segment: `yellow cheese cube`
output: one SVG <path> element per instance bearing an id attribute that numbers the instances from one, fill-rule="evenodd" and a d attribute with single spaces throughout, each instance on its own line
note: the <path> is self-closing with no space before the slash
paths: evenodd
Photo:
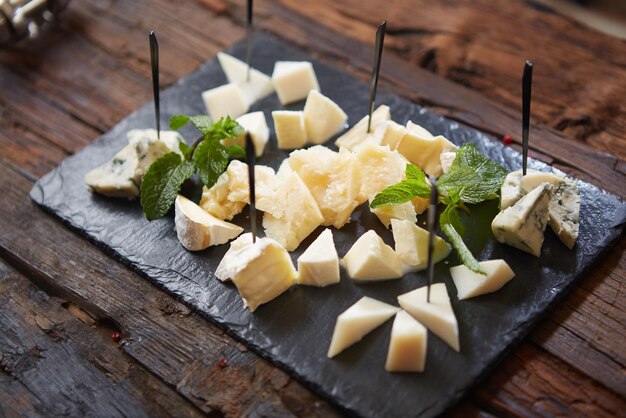
<path id="1" fill-rule="evenodd" d="M 304 119 L 304 115 L 302 111 L 273 111 L 272 114 L 279 149 L 295 149 L 303 147 L 307 141 L 307 134 Z"/>
<path id="2" fill-rule="evenodd" d="M 275 64 L 272 76 L 272 81 L 280 102 L 284 105 L 305 99 L 311 90 L 320 90 L 318 82 L 311 62 L 278 61 Z"/>
<path id="3" fill-rule="evenodd" d="M 314 144 L 320 144 L 325 142 L 332 136 L 339 131 L 343 129 L 348 118 L 347 114 L 333 101 L 316 90 L 311 90 L 308 95 L 303 111 L 308 141 Z"/>

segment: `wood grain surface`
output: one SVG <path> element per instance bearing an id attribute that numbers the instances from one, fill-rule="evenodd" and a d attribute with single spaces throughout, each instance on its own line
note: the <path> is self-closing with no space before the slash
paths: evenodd
<path id="1" fill-rule="evenodd" d="M 92 0 L 71 2 L 60 23 L 36 45 L 20 50 L 0 51 L 0 255 L 0 416 L 87 415 L 130 416 L 336 416 L 340 412 L 171 298 L 34 206 L 26 196 L 35 180 L 151 98 L 147 30 L 157 30 L 161 49 L 162 83 L 166 87 L 244 36 L 244 1 L 221 0 L 172 1 L 162 0 Z M 531 140 L 531 155 L 626 198 L 626 43 L 585 27 L 530 2 L 389 0 L 384 1 L 328 0 L 269 0 L 254 2 L 257 27 L 296 44 L 318 58 L 367 80 L 375 28 L 382 18 L 389 21 L 380 88 L 391 90 L 455 119 L 493 134 L 496 141 L 506 134 L 520 142 L 520 76 L 524 58 L 535 61 Z M 454 416 L 512 415 L 517 416 L 621 416 L 626 408 L 626 302 L 624 287 L 626 272 L 625 240 L 624 236 L 587 278 L 478 386 L 450 414 Z M 110 338 L 116 330 L 123 334 L 120 343 Z"/>

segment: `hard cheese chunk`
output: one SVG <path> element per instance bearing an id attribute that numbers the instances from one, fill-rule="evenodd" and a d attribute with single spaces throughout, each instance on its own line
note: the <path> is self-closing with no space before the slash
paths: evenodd
<path id="1" fill-rule="evenodd" d="M 209 246 L 223 244 L 236 237 L 244 230 L 241 227 L 218 219 L 211 215 L 193 202 L 181 195 L 178 195 L 175 202 L 175 223 L 178 239 L 185 248 L 191 251 L 203 250 Z"/>
<path id="2" fill-rule="evenodd" d="M 374 133 L 374 142 L 379 145 L 385 146 L 385 145 L 389 146 L 392 150 L 396 149 L 397 145 L 407 132 L 405 127 L 393 121 L 389 120 L 377 124 Z"/>
<path id="3" fill-rule="evenodd" d="M 223 52 L 218 52 L 217 56 L 221 66 L 229 82 L 239 85 L 246 100 L 249 105 L 268 96 L 274 91 L 273 84 L 269 76 L 255 69 L 248 66 L 245 62 Z"/>
<path id="4" fill-rule="evenodd" d="M 362 183 L 360 195 L 361 202 L 374 198 L 376 195 L 387 187 L 398 183 L 404 179 L 407 160 L 396 151 L 391 151 L 388 146 L 379 146 L 371 144 L 366 144 L 359 148 L 356 155 L 360 170 Z"/>
<path id="5" fill-rule="evenodd" d="M 386 105 L 382 105 L 372 112 L 372 118 L 370 134 L 368 134 L 367 130 L 369 115 L 364 116 L 361 120 L 350 129 L 339 137 L 335 142 L 335 146 L 345 148 L 352 151 L 359 145 L 363 143 L 372 132 L 373 134 L 379 123 L 390 120 L 391 118 L 390 108 Z"/>
<path id="6" fill-rule="evenodd" d="M 495 237 L 498 242 L 505 243 L 526 252 L 539 257 L 544 239 L 544 233 L 549 217 L 549 206 L 552 195 L 552 186 L 547 183 L 543 183 L 525 196 L 512 206 L 499 213 L 492 221 L 492 230 Z"/>
<path id="7" fill-rule="evenodd" d="M 453 348 L 457 353 L 460 349 L 459 342 L 458 325 L 456 317 L 452 309 L 446 287 L 444 283 L 439 283 L 431 285 L 430 296 L 430 302 L 427 301 L 427 286 L 422 287 L 402 295 L 398 296 L 398 301 L 401 307 L 435 334 Z"/>
<path id="8" fill-rule="evenodd" d="M 279 244 L 268 238 L 259 238 L 255 243 L 245 246 L 230 256 L 231 261 L 224 269 L 224 275 L 228 276 L 236 286 L 246 306 L 253 312 L 259 305 L 269 302 L 280 295 L 295 283 L 297 275 L 288 252 Z"/>
<path id="9" fill-rule="evenodd" d="M 337 153 L 321 145 L 317 145 L 308 149 L 291 152 L 288 162 L 291 169 L 297 173 L 306 185 L 315 199 L 324 218 L 323 225 L 340 228 L 348 222 L 353 211 L 361 203 L 358 201 L 361 185 L 359 169 L 355 156 L 343 148 Z"/>
<path id="10" fill-rule="evenodd" d="M 339 264 L 339 260 L 333 239 L 332 233 L 330 229 L 325 229 L 298 259 L 298 284 L 322 287 L 332 284 L 339 283 L 340 279 Z"/>
<path id="11" fill-rule="evenodd" d="M 229 116 L 232 118 L 236 118 L 246 113 L 249 109 L 249 105 L 243 92 L 238 84 L 234 83 L 229 83 L 203 92 L 202 96 L 206 109 L 213 120 L 216 121 L 223 117 Z"/>
<path id="12" fill-rule="evenodd" d="M 272 210 L 265 213 L 263 219 L 263 225 L 266 235 L 274 239 L 282 245 L 289 251 L 295 250 L 304 239 L 320 225 L 322 224 L 324 219 L 315 199 L 300 177 L 289 169 L 285 169 L 283 175 L 279 172 L 280 179 L 275 194 Z"/>
<path id="13" fill-rule="evenodd" d="M 390 226 L 393 220 L 405 220 L 413 223 L 417 222 L 417 218 L 415 208 L 412 202 L 411 201 L 400 204 L 380 206 L 376 208 L 370 208 L 371 212 L 376 215 L 383 225 L 388 229 Z M 370 205 L 371 203 L 372 199 L 370 199 Z"/>
<path id="14" fill-rule="evenodd" d="M 391 332 L 391 336 L 385 368 L 389 372 L 421 372 L 424 370 L 427 351 L 427 332 L 425 327 L 412 317 L 405 311 L 401 311 L 396 314 Z"/>
<path id="15" fill-rule="evenodd" d="M 405 157 L 408 161 L 424 170 L 429 176 L 440 177 L 443 173 L 440 156 L 442 152 L 456 151 L 457 147 L 443 136 L 438 136 L 429 138 L 417 135 L 414 131 L 408 130 L 408 133 L 404 135 L 397 145 L 396 150 Z"/>
<path id="16" fill-rule="evenodd" d="M 428 260 L 428 253 L 429 231 L 419 227 L 412 221 L 392 219 L 391 223 L 395 246 L 395 250 L 403 265 L 406 271 L 419 271 L 427 268 Z M 439 236 L 435 236 L 433 254 L 434 264 L 446 258 L 451 251 L 451 246 Z"/>
<path id="17" fill-rule="evenodd" d="M 307 136 L 304 118 L 304 113 L 301 111 L 273 111 L 272 114 L 279 149 L 295 149 L 303 147 L 307 141 Z"/>
<path id="18" fill-rule="evenodd" d="M 264 113 L 261 110 L 260 111 L 248 113 L 237 118 L 236 121 L 244 130 L 250 134 L 255 150 L 255 155 L 258 157 L 262 155 L 269 138 L 269 130 Z M 245 132 L 237 137 L 223 139 L 222 142 L 225 147 L 229 147 L 235 145 L 245 148 L 245 140 L 246 134 Z"/>
<path id="19" fill-rule="evenodd" d="M 357 240 L 343 258 L 342 263 L 351 278 L 356 281 L 374 281 L 400 278 L 403 274 L 400 259 L 392 248 L 384 243 L 374 230 L 369 230 Z"/>
<path id="20" fill-rule="evenodd" d="M 303 111 L 308 141 L 314 144 L 320 144 L 325 142 L 332 136 L 344 127 L 348 118 L 347 114 L 333 101 L 316 90 L 311 90 L 308 95 Z"/>
<path id="21" fill-rule="evenodd" d="M 311 62 L 306 62 L 278 61 L 275 64 L 272 76 L 272 81 L 280 102 L 284 105 L 305 99 L 311 90 L 320 90 L 318 82 Z"/>
<path id="22" fill-rule="evenodd" d="M 491 260 L 479 262 L 480 267 L 488 274 L 486 275 L 476 273 L 472 271 L 464 265 L 455 266 L 450 268 L 451 275 L 457 289 L 458 300 L 462 300 L 489 293 L 497 291 L 515 276 L 515 274 L 503 259 Z"/>
<path id="23" fill-rule="evenodd" d="M 580 197 L 578 187 L 572 180 L 564 179 L 559 182 L 549 206 L 549 219 L 551 228 L 568 248 L 573 249 L 578 236 L 579 230 Z"/>
<path id="24" fill-rule="evenodd" d="M 368 297 L 364 297 L 338 316 L 332 338 L 328 353 L 330 359 L 360 340 L 371 331 L 381 325 L 390 318 L 397 313 L 400 309 L 391 305 L 376 300 Z"/>
<path id="25" fill-rule="evenodd" d="M 428 139 L 432 139 L 435 137 L 429 131 L 420 125 L 417 124 L 409 120 L 406 125 L 406 127 L 407 131 L 421 138 Z"/>
<path id="26" fill-rule="evenodd" d="M 252 245 L 253 241 L 252 233 L 249 232 L 241 235 L 231 242 L 228 250 L 220 262 L 215 272 L 215 276 L 221 281 L 226 281 L 232 279 L 231 275 L 233 271 L 232 266 L 237 264 L 237 259 L 240 255 L 240 251 L 247 246 Z"/>

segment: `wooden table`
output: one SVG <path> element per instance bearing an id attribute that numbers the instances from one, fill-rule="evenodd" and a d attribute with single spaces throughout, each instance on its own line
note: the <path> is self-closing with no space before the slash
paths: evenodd
<path id="1" fill-rule="evenodd" d="M 243 0 L 117 0 L 72 1 L 59 27 L 46 34 L 40 50 L 0 51 L 0 416 L 47 415 L 146 416 L 335 416 L 337 410 L 173 299 L 34 206 L 26 195 L 35 180 L 151 98 L 147 31 L 154 28 L 159 34 L 163 85 L 171 84 L 243 37 Z M 450 117 L 499 136 L 510 135 L 519 143 L 520 74 L 525 57 L 535 61 L 532 142 L 533 156 L 625 198 L 626 192 L 626 43 L 593 31 L 531 2 L 468 0 L 437 2 L 422 0 L 363 1 L 359 0 L 269 0 L 256 2 L 257 27 L 297 44 L 315 56 L 366 80 L 371 59 L 374 29 L 382 18 L 389 20 L 380 88 L 393 90 Z M 454 415 L 567 415 L 618 416 L 626 411 L 626 290 L 626 240 L 623 236 L 597 266 L 483 382 L 450 412 Z M 123 334 L 119 342 L 112 340 L 113 331 Z"/>

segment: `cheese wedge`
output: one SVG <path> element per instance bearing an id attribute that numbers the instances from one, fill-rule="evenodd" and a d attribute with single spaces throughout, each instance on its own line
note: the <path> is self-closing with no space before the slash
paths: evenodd
<path id="1" fill-rule="evenodd" d="M 284 292 L 296 282 L 297 275 L 288 252 L 280 245 L 270 238 L 258 238 L 255 243 L 245 246 L 231 254 L 225 263 L 223 275 L 231 278 L 238 290 L 246 306 L 253 312 L 257 307 L 274 299 Z"/>
<path id="2" fill-rule="evenodd" d="M 492 230 L 495 237 L 498 242 L 504 243 L 539 257 L 544 239 L 544 232 L 549 219 L 549 205 L 552 198 L 552 191 L 553 187 L 547 183 L 543 183 L 512 206 L 499 213 L 492 221 Z"/>
<path id="3" fill-rule="evenodd" d="M 451 168 L 454 161 L 456 157 L 456 151 L 445 151 L 447 152 L 442 152 L 440 155 L 440 160 L 442 171 L 444 174 L 448 172 Z"/>
<path id="4" fill-rule="evenodd" d="M 348 117 L 346 113 L 333 101 L 316 90 L 310 90 L 303 111 L 308 141 L 314 144 L 322 144 L 335 134 L 344 128 Z"/>
<path id="5" fill-rule="evenodd" d="M 211 215 L 193 202 L 181 195 L 178 195 L 175 202 L 175 224 L 178 238 L 181 243 L 187 250 L 194 251 L 202 250 L 210 246 L 217 245 L 225 243 L 241 234 L 243 228 L 233 224 L 221 220 Z"/>
<path id="6" fill-rule="evenodd" d="M 249 105 L 270 95 L 274 92 L 273 84 L 270 77 L 256 69 L 250 67 L 244 62 L 228 54 L 222 52 L 218 52 L 217 57 L 224 72 L 229 82 L 239 85 L 246 100 Z"/>
<path id="7" fill-rule="evenodd" d="M 398 220 L 398 219 L 410 221 L 412 223 L 417 223 L 417 218 L 415 208 L 412 202 L 411 201 L 400 204 L 394 205 L 388 205 L 375 208 L 370 207 L 370 211 L 375 214 L 387 229 L 390 227 L 392 220 Z M 370 199 L 370 205 L 371 203 L 372 199 Z"/>
<path id="8" fill-rule="evenodd" d="M 294 149 L 301 148 L 307 143 L 307 136 L 304 118 L 304 113 L 301 111 L 273 111 L 272 115 L 274 123 L 278 146 L 281 149 Z"/>
<path id="9" fill-rule="evenodd" d="M 427 268 L 428 262 L 428 252 L 429 232 L 423 228 L 419 227 L 412 221 L 393 219 L 391 221 L 392 229 L 395 245 L 395 250 L 403 265 L 405 271 L 419 271 Z M 437 263 L 446 258 L 451 253 L 451 246 L 439 236 L 435 236 L 433 254 L 434 263 Z"/>
<path id="10" fill-rule="evenodd" d="M 423 372 L 425 365 L 427 350 L 427 332 L 425 327 L 412 317 L 405 311 L 401 311 L 396 314 L 391 332 L 391 336 L 385 368 L 389 372 Z"/>
<path id="11" fill-rule="evenodd" d="M 298 150 L 291 153 L 288 162 L 291 169 L 297 173 L 306 185 L 315 199 L 324 218 L 323 225 L 340 228 L 348 222 L 353 211 L 360 204 L 359 199 L 361 184 L 358 166 L 355 155 L 342 148 L 338 153 L 318 144 L 305 150 Z"/>
<path id="12" fill-rule="evenodd" d="M 214 274 L 221 281 L 227 281 L 231 279 L 230 273 L 232 272 L 231 266 L 236 265 L 240 250 L 247 246 L 253 244 L 252 233 L 248 232 L 249 233 L 242 234 L 231 242 L 229 248 L 220 262 Z"/>
<path id="13" fill-rule="evenodd" d="M 304 61 L 300 62 L 286 61 L 276 61 L 272 76 L 272 81 L 281 104 L 284 105 L 305 99 L 311 90 L 320 90 L 319 86 L 312 63 Z"/>
<path id="14" fill-rule="evenodd" d="M 522 194 L 524 195 L 529 193 L 543 183 L 547 183 L 551 185 L 557 187 L 564 177 L 551 173 L 532 170 L 528 170 L 526 175 L 521 177 L 519 184 Z"/>
<path id="15" fill-rule="evenodd" d="M 404 179 L 407 160 L 396 151 L 391 151 L 388 146 L 380 146 L 369 144 L 365 144 L 357 150 L 356 155 L 362 182 L 359 201 L 364 202 L 375 197 L 376 195 L 387 187 L 398 183 Z"/>
<path id="16" fill-rule="evenodd" d="M 408 132 L 412 133 L 412 134 L 424 139 L 433 139 L 435 136 L 431 134 L 428 130 L 421 126 L 409 120 L 406 125 L 406 128 Z"/>
<path id="17" fill-rule="evenodd" d="M 477 296 L 497 291 L 513 278 L 515 274 L 504 260 L 501 259 L 491 260 L 479 262 L 480 267 L 488 274 L 484 275 L 472 271 L 464 265 L 455 266 L 450 268 L 451 275 L 457 289 L 457 295 L 459 300 L 468 299 Z"/>
<path id="18" fill-rule="evenodd" d="M 562 179 L 558 185 L 550 202 L 549 209 L 549 220 L 551 228 L 559 238 L 569 249 L 573 248 L 577 239 L 579 231 L 580 196 L 578 188 L 575 182 L 568 179 Z"/>
<path id="19" fill-rule="evenodd" d="M 393 121 L 389 120 L 377 124 L 374 132 L 375 142 L 376 144 L 384 146 L 389 146 L 390 150 L 395 150 L 399 142 L 402 138 L 407 132 L 405 127 Z"/>
<path id="20" fill-rule="evenodd" d="M 339 283 L 340 279 L 339 264 L 339 260 L 333 239 L 332 231 L 326 228 L 298 259 L 298 284 L 322 287 L 333 284 Z"/>
<path id="21" fill-rule="evenodd" d="M 324 218 L 312 194 L 299 176 L 291 170 L 285 170 L 284 175 L 279 171 L 279 179 L 274 198 L 272 210 L 263 215 L 263 225 L 266 235 L 279 243 L 289 251 L 295 250 L 304 239 L 319 226 L 323 223 Z"/>
<path id="22" fill-rule="evenodd" d="M 237 137 L 233 138 L 227 138 L 222 140 L 222 144 L 227 148 L 234 145 L 237 145 L 245 149 L 245 142 L 246 132 L 250 133 L 251 138 L 255 149 L 255 155 L 258 157 L 262 155 L 269 138 L 269 130 L 264 113 L 260 111 L 245 114 L 236 119 L 237 123 L 246 131 Z"/>
<path id="23" fill-rule="evenodd" d="M 359 145 L 365 141 L 368 136 L 367 128 L 369 115 L 365 115 L 362 119 L 346 132 L 339 137 L 335 142 L 335 144 L 338 148 L 342 147 L 348 150 L 352 151 Z M 375 129 L 379 123 L 390 120 L 391 118 L 390 108 L 385 105 L 381 105 L 372 112 L 371 134 L 375 132 Z"/>
<path id="24" fill-rule="evenodd" d="M 364 297 L 338 316 L 327 356 L 331 358 L 362 339 L 366 335 L 396 314 L 400 309 L 391 305 L 376 300 L 368 297 Z"/>
<path id="25" fill-rule="evenodd" d="M 238 84 L 234 83 L 230 83 L 202 92 L 202 98 L 208 113 L 214 121 L 218 121 L 220 118 L 228 116 L 232 118 L 236 118 L 248 112 L 249 108 L 249 104 L 243 92 Z"/>
<path id="26" fill-rule="evenodd" d="M 456 317 L 452 309 L 445 283 L 436 283 L 431 286 L 430 297 L 430 302 L 427 302 L 427 286 L 422 287 L 402 295 L 398 296 L 398 301 L 401 307 L 445 342 L 456 351 L 460 351 L 458 325 Z"/>
<path id="27" fill-rule="evenodd" d="M 414 131 L 408 130 L 408 133 L 404 135 L 397 145 L 396 150 L 405 157 L 408 161 L 424 170 L 429 176 L 440 177 L 443 173 L 440 157 L 442 152 L 456 151 L 457 147 L 443 136 L 438 136 L 431 138 L 427 138 L 416 135 Z"/>
<path id="28" fill-rule="evenodd" d="M 520 186 L 521 179 L 522 175 L 522 169 L 508 173 L 501 187 L 500 196 L 500 210 L 503 211 L 518 202 L 523 196 Z"/>
<path id="29" fill-rule="evenodd" d="M 355 242 L 342 260 L 342 264 L 346 269 L 351 278 L 356 281 L 376 281 L 401 278 L 403 274 L 400 259 L 392 248 L 384 243 L 374 230 L 369 230 L 364 234 Z"/>

